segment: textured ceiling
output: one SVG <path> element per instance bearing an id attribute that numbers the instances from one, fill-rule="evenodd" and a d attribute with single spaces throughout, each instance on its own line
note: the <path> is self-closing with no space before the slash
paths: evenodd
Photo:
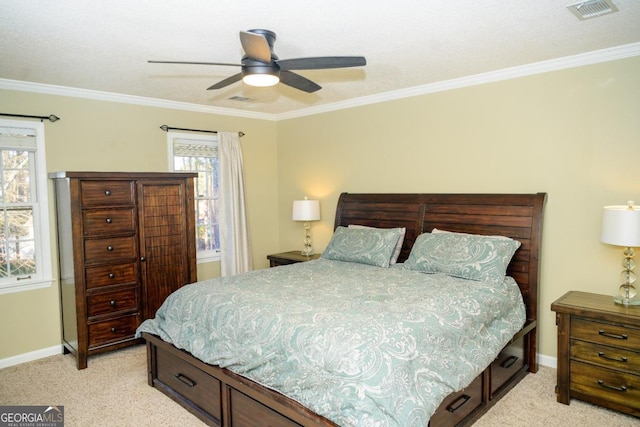
<path id="1" fill-rule="evenodd" d="M 280 114 L 393 92 L 463 77 L 640 42 L 640 0 L 613 0 L 619 12 L 580 22 L 566 7 L 572 1 L 544 0 L 517 1 L 487 0 L 472 2 L 465 0 L 432 1 L 426 0 L 348 2 L 343 0 L 218 1 L 208 0 L 123 0 L 95 1 L 79 0 L 50 1 L 1 0 L 0 5 L 0 79 L 5 79 L 174 101 L 267 114 Z M 368 61 L 367 67 L 344 69 L 303 71 L 298 72 L 321 85 L 322 89 L 311 95 L 280 84 L 270 88 L 254 88 L 239 82 L 221 90 L 206 91 L 210 85 L 238 72 L 240 68 L 219 66 L 149 64 L 148 59 L 239 63 L 242 55 L 238 32 L 262 27 L 277 32 L 275 51 L 281 59 L 311 56 L 363 55 Z M 246 101 L 232 100 L 231 97 L 246 97 Z"/>

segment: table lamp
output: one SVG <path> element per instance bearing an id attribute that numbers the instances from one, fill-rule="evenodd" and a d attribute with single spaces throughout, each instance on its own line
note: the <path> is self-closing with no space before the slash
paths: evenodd
<path id="1" fill-rule="evenodd" d="M 311 245 L 311 231 L 310 233 L 311 226 L 309 221 L 315 221 L 320 219 L 320 215 L 319 200 L 310 200 L 306 198 L 303 200 L 294 200 L 293 205 L 292 220 L 297 221 L 304 221 L 305 236 L 304 241 L 304 246 L 301 254 L 308 257 L 313 254 L 313 249 Z"/>
<path id="2" fill-rule="evenodd" d="M 634 205 L 634 201 L 629 201 L 626 206 L 605 206 L 603 211 L 601 235 L 601 242 L 609 244 L 624 247 L 622 265 L 624 268 L 620 276 L 621 285 L 619 289 L 619 295 L 614 296 L 614 302 L 625 305 L 640 305 L 640 298 L 638 298 L 637 291 L 634 285 L 636 277 L 633 271 L 635 267 L 634 254 L 634 247 L 640 247 L 640 207 Z"/>

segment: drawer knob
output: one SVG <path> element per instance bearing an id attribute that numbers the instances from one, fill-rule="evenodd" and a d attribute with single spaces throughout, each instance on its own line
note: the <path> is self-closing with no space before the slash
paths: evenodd
<path id="1" fill-rule="evenodd" d="M 113 273 L 109 273 L 108 276 L 110 279 L 114 279 L 115 278 L 115 274 Z"/>
<path id="2" fill-rule="evenodd" d="M 447 407 L 447 411 L 451 413 L 455 412 L 459 409 L 470 400 L 471 396 L 464 394 L 457 399 L 450 405 Z"/>
<path id="3" fill-rule="evenodd" d="M 174 375 L 174 377 L 183 383 L 190 387 L 194 387 L 196 384 L 195 382 L 186 376 L 180 373 L 178 373 Z"/>
<path id="4" fill-rule="evenodd" d="M 116 306 L 116 302 L 115 300 L 111 300 L 110 303 L 111 306 L 114 307 Z"/>
<path id="5" fill-rule="evenodd" d="M 111 224 L 113 222 L 111 218 L 106 218 L 106 223 Z"/>
<path id="6" fill-rule="evenodd" d="M 598 380 L 598 384 L 603 387 L 608 389 L 616 391 L 625 392 L 627 391 L 627 387 L 625 386 L 619 386 L 619 387 L 606 384 L 603 380 Z"/>
<path id="7" fill-rule="evenodd" d="M 106 195 L 104 196 L 110 196 L 112 194 L 110 190 L 105 190 L 104 194 Z"/>
<path id="8" fill-rule="evenodd" d="M 116 328 L 114 327 L 112 327 L 111 330 L 112 333 L 115 333 L 116 332 Z"/>
<path id="9" fill-rule="evenodd" d="M 107 247 L 107 250 L 111 252 L 112 251 L 114 250 L 113 245 L 112 247 L 111 245 Z"/>
<path id="10" fill-rule="evenodd" d="M 627 357 L 619 357 L 619 358 L 608 356 L 603 352 L 599 350 L 598 355 L 600 357 L 608 360 L 620 362 L 625 362 L 625 364 L 628 360 Z"/>
<path id="11" fill-rule="evenodd" d="M 598 333 L 599 335 L 611 338 L 617 339 L 624 340 L 628 339 L 628 335 L 624 334 L 617 334 L 609 333 L 603 330 L 599 330 Z"/>
<path id="12" fill-rule="evenodd" d="M 146 262 L 146 257 L 142 256 L 141 258 L 140 256 L 140 261 L 144 262 L 145 260 Z"/>

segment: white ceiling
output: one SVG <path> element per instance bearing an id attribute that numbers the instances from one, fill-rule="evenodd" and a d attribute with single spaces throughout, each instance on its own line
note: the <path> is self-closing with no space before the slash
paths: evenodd
<path id="1" fill-rule="evenodd" d="M 498 0 L 469 1 L 465 0 L 346 1 L 342 0 L 215 1 L 211 0 L 60 0 L 1 0 L 0 5 L 0 79 L 4 79 L 173 101 L 266 114 L 280 114 L 352 101 L 436 83 L 640 42 L 640 0 L 613 0 L 619 12 L 580 22 L 566 7 L 573 1 L 547 0 L 512 1 Z M 148 59 L 239 63 L 242 55 L 238 32 L 262 27 L 277 32 L 275 51 L 281 59 L 312 56 L 363 55 L 367 60 L 367 67 L 343 69 L 303 71 L 299 73 L 321 85 L 322 90 L 308 94 L 281 84 L 270 88 L 254 88 L 239 82 L 219 91 L 206 91 L 210 85 L 238 72 L 240 68 L 217 66 L 149 64 Z M 250 98 L 246 102 L 228 99 L 236 96 Z"/>

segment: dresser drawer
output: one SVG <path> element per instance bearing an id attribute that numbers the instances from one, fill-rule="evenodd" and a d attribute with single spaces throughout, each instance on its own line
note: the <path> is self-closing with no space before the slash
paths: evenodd
<path id="1" fill-rule="evenodd" d="M 183 397 L 191 401 L 202 410 L 212 416 L 220 422 L 221 414 L 221 386 L 220 381 L 168 352 L 158 348 L 156 349 L 157 377 L 156 381 L 159 381 Z"/>
<path id="2" fill-rule="evenodd" d="M 525 365 L 525 354 L 524 337 L 523 337 L 513 342 L 504 349 L 503 349 L 494 362 L 490 365 L 491 373 L 491 396 Z"/>
<path id="3" fill-rule="evenodd" d="M 267 426 L 290 427 L 301 427 L 301 425 L 275 411 L 246 395 L 230 387 L 230 427 L 258 427 Z"/>
<path id="4" fill-rule="evenodd" d="M 457 425 L 463 419 L 482 404 L 482 373 L 466 388 L 449 396 L 443 401 L 429 421 L 429 426 L 434 427 L 445 425 Z"/>
<path id="5" fill-rule="evenodd" d="M 88 335 L 89 349 L 110 343 L 128 339 L 133 339 L 136 329 L 139 324 L 139 315 L 137 314 L 121 317 L 116 319 L 93 323 L 88 325 Z"/>
<path id="6" fill-rule="evenodd" d="M 87 267 L 85 270 L 85 281 L 87 289 L 91 289 L 106 286 L 133 283 L 137 283 L 137 271 L 136 264 L 132 262 L 120 264 Z"/>
<path id="7" fill-rule="evenodd" d="M 87 316 L 90 317 L 120 313 L 128 311 L 137 311 L 139 307 L 139 301 L 138 288 L 129 288 L 111 292 L 93 293 L 87 297 Z"/>
<path id="8" fill-rule="evenodd" d="M 640 376 L 640 353 L 614 347 L 605 346 L 599 344 L 576 340 L 571 340 L 571 357 L 574 359 L 596 364 L 608 368 L 621 370 L 635 374 Z M 640 351 L 640 347 L 636 350 Z"/>
<path id="9" fill-rule="evenodd" d="M 607 369 L 575 361 L 570 362 L 571 383 L 570 387 L 572 395 L 577 393 L 579 398 L 590 401 L 606 400 L 622 407 L 632 409 L 624 412 L 634 413 L 640 416 L 640 376 Z"/>
<path id="10" fill-rule="evenodd" d="M 573 317 L 571 323 L 571 330 L 570 334 L 572 338 L 589 341 L 606 345 L 633 350 L 640 349 L 640 329 L 628 327 L 623 325 L 604 322 L 594 321 Z"/>
<path id="11" fill-rule="evenodd" d="M 83 207 L 109 206 L 114 205 L 133 205 L 135 193 L 135 181 L 110 181 L 90 180 L 86 181 L 82 180 L 80 184 L 81 190 L 81 202 Z"/>
<path id="12" fill-rule="evenodd" d="M 136 228 L 135 221 L 135 217 L 133 209 L 92 209 L 83 211 L 84 235 L 99 235 L 116 234 L 126 232 L 134 232 Z"/>
<path id="13" fill-rule="evenodd" d="M 130 259 L 134 258 L 136 251 L 135 236 L 96 239 L 84 239 L 85 260 L 87 263 L 96 262 L 107 262 L 119 259 Z"/>

